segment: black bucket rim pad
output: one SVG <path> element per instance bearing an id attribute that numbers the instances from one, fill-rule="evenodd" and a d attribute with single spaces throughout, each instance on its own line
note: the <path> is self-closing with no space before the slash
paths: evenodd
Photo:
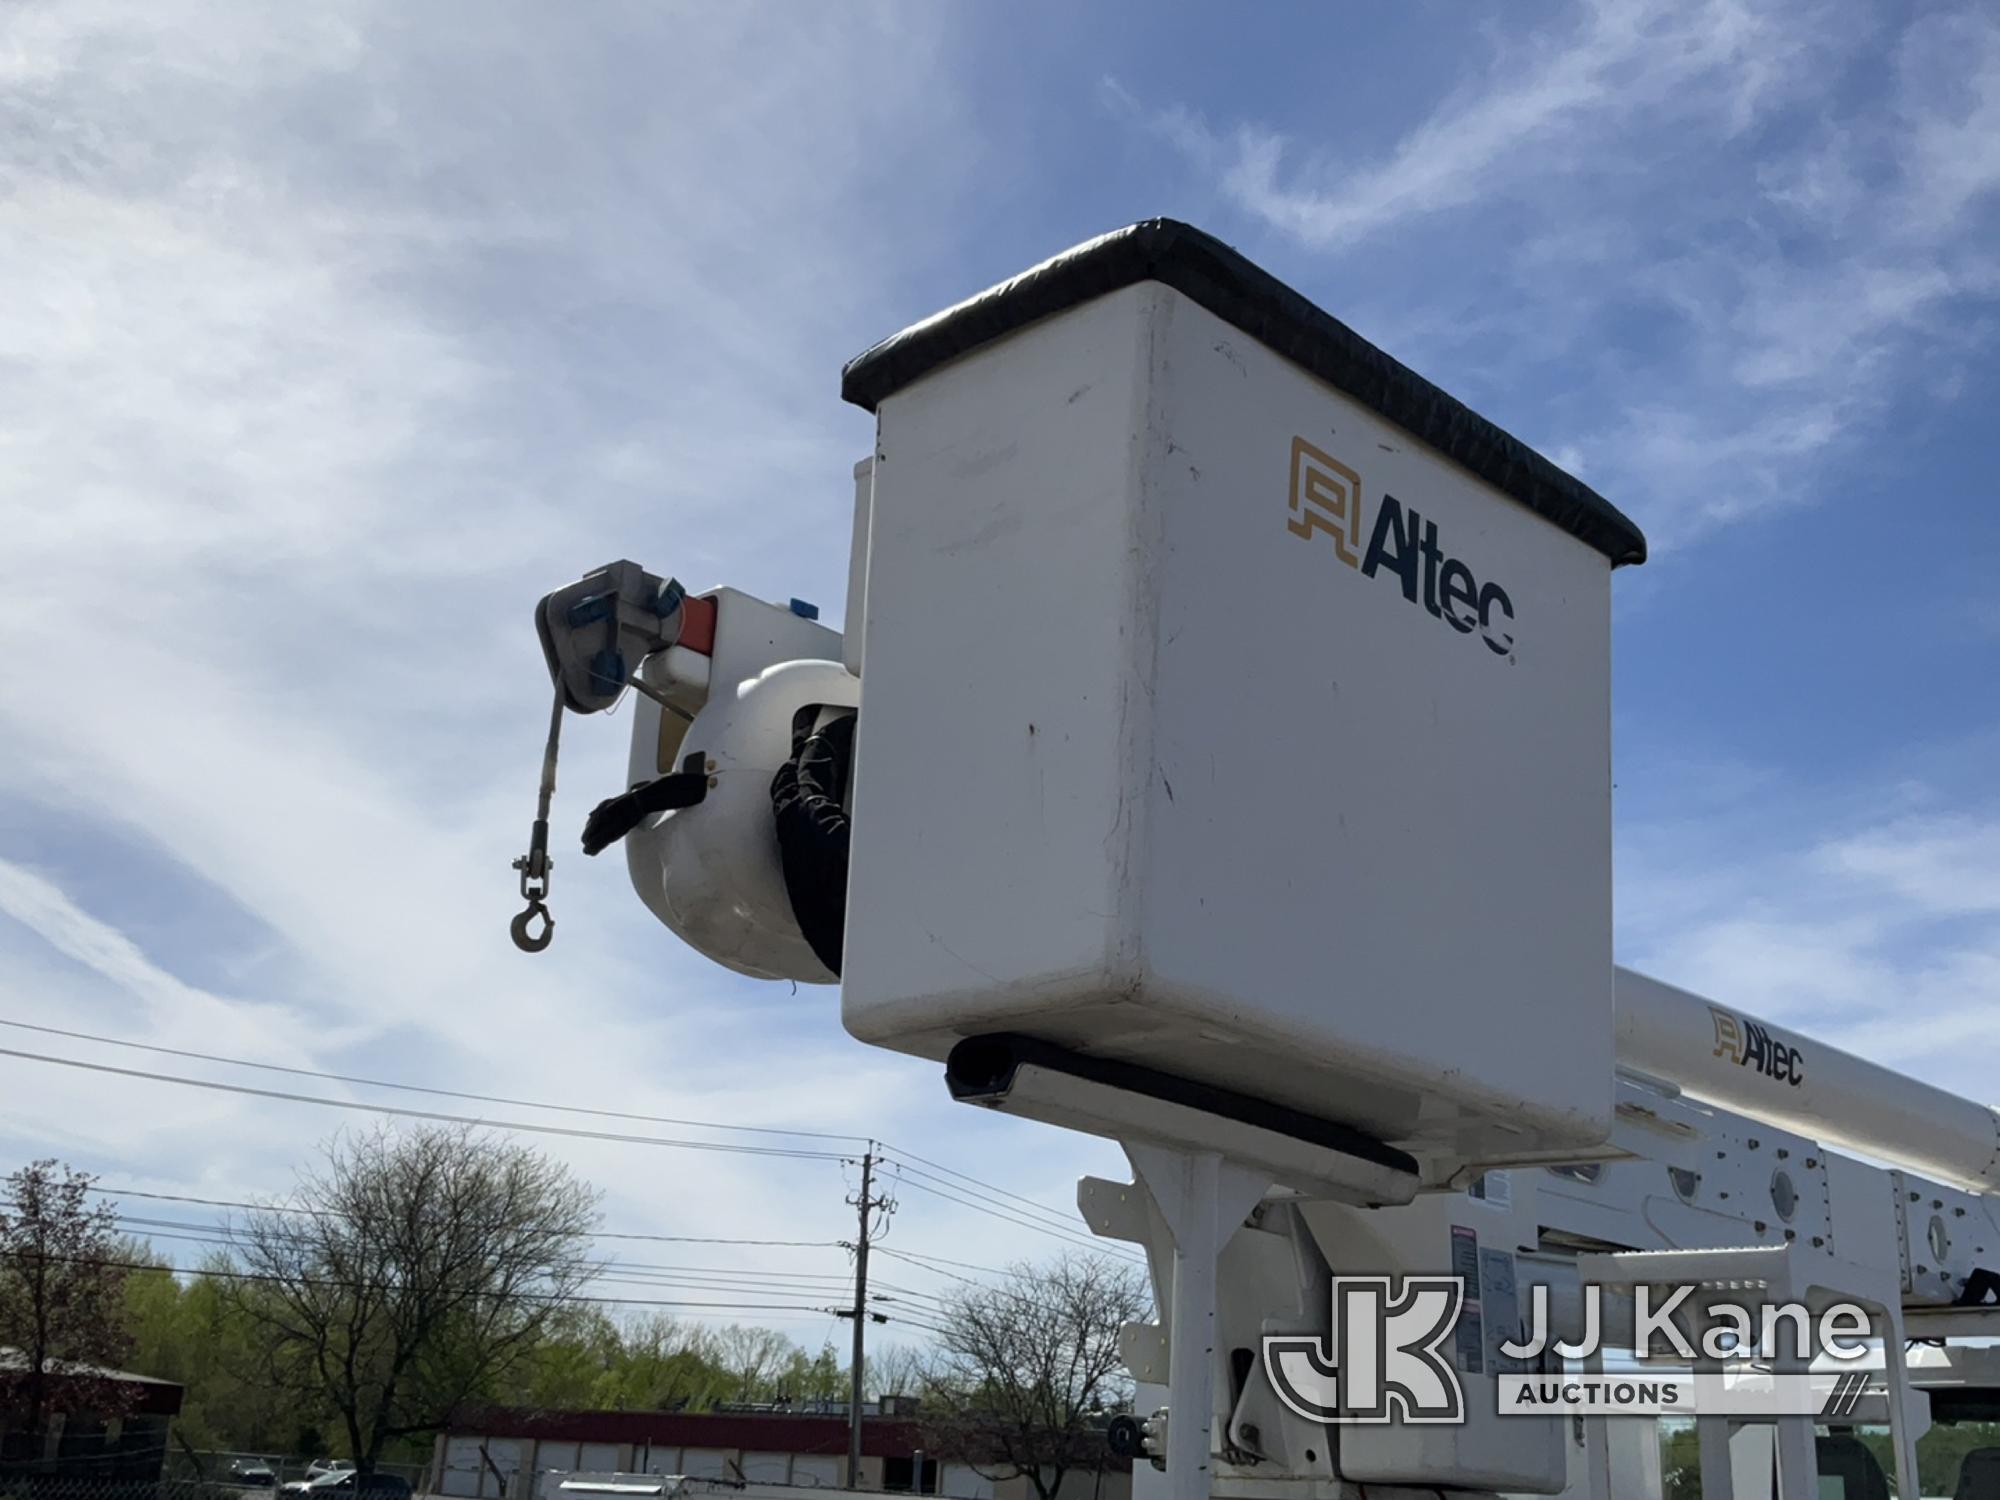
<path id="1" fill-rule="evenodd" d="M 1614 567 L 1644 562 L 1648 544 L 1636 524 L 1595 490 L 1405 366 L 1223 242 L 1184 222 L 1156 217 L 1098 236 L 878 342 L 844 366 L 842 398 L 873 412 L 882 401 L 945 363 L 1048 317 L 1133 284 L 1154 280 L 1176 290 L 1606 556 Z"/>

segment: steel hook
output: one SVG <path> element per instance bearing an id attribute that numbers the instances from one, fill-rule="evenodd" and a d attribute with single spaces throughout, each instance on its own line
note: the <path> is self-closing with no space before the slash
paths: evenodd
<path id="1" fill-rule="evenodd" d="M 552 940 L 554 924 L 553 919 L 545 905 L 538 899 L 531 899 L 526 909 L 516 915 L 510 925 L 510 934 L 514 943 L 521 951 L 532 953 L 546 949 Z M 531 930 L 538 917 L 541 924 L 539 931 Z"/>

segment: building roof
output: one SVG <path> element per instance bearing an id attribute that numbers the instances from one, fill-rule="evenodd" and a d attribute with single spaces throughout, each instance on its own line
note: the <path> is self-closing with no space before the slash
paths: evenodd
<path id="1" fill-rule="evenodd" d="M 171 1416 L 180 1413 L 185 1388 L 178 1382 L 131 1372 L 103 1367 L 65 1363 L 51 1366 L 47 1376 L 55 1380 L 86 1379 L 133 1387 L 128 1408 L 132 1413 Z M 10 1386 L 27 1372 L 29 1363 L 26 1354 L 17 1348 L 0 1346 L 0 1387 Z"/>

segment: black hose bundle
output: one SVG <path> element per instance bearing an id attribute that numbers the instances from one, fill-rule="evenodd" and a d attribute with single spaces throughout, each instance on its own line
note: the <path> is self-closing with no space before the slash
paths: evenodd
<path id="1" fill-rule="evenodd" d="M 849 779 L 857 714 L 842 713 L 815 729 L 823 709 L 811 704 L 793 716 L 793 754 L 774 774 L 771 791 L 782 870 L 795 919 L 815 956 L 836 976 L 841 972 L 849 850 L 849 818 L 842 801 Z"/>

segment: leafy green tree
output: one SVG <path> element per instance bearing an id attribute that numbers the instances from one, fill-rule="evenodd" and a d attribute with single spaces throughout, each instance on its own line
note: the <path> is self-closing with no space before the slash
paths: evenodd
<path id="1" fill-rule="evenodd" d="M 193 1448 L 279 1453 L 315 1452 L 324 1444 L 318 1433 L 330 1414 L 324 1402 L 310 1394 L 271 1382 L 266 1374 L 266 1340 L 260 1325 L 244 1313 L 231 1273 L 237 1268 L 226 1254 L 217 1250 L 192 1273 L 176 1273 L 164 1267 L 130 1273 L 125 1280 L 124 1319 L 133 1350 L 132 1365 L 142 1373 L 180 1382 L 186 1390 L 177 1428 Z M 149 1253 L 126 1258 L 158 1260 Z"/>
<path id="2" fill-rule="evenodd" d="M 701 1409 L 720 1400 L 731 1379 L 716 1359 L 714 1337 L 706 1328 L 659 1312 L 630 1320 L 623 1329 L 608 1404 L 622 1408 L 654 1410 Z"/>
<path id="3" fill-rule="evenodd" d="M 2000 1446 L 2000 1423 L 1961 1423 L 1933 1426 L 1917 1442 L 1917 1455 L 1919 1488 L 1924 1495 L 1951 1495 L 1956 1492 L 1959 1472 L 1966 1454 L 1977 1448 Z M 1858 1435 L 1872 1450 L 1893 1485 L 1894 1459 L 1890 1437 L 1886 1429 L 1864 1431 Z"/>
<path id="4" fill-rule="evenodd" d="M 553 1410 L 590 1409 L 608 1404 L 601 1399 L 607 1382 L 617 1367 L 622 1354 L 618 1328 L 598 1305 L 578 1304 L 558 1310 L 549 1318 L 536 1345 L 497 1380 L 490 1394 L 497 1403 Z"/>
<path id="5" fill-rule="evenodd" d="M 1918 1487 L 1923 1495 L 1954 1495 L 1964 1455 L 1977 1448 L 2000 1446 L 2000 1423 L 1965 1423 L 1933 1426 L 1917 1443 Z M 1700 1500 L 1698 1438 L 1692 1423 L 1663 1424 L 1661 1440 L 1665 1500 Z M 1856 1435 L 1870 1448 L 1893 1488 L 1895 1468 L 1892 1447 L 1887 1429 L 1865 1429 Z"/>
<path id="6" fill-rule="evenodd" d="M 1664 1500 L 1700 1500 L 1698 1435 L 1691 1423 L 1662 1424 L 1659 1433 L 1661 1445 L 1663 1489 Z"/>
<path id="7" fill-rule="evenodd" d="M 802 1402 L 821 1402 L 844 1398 L 848 1393 L 849 1384 L 845 1367 L 832 1344 L 824 1344 L 816 1355 L 795 1344 L 773 1381 L 774 1399 Z"/>

